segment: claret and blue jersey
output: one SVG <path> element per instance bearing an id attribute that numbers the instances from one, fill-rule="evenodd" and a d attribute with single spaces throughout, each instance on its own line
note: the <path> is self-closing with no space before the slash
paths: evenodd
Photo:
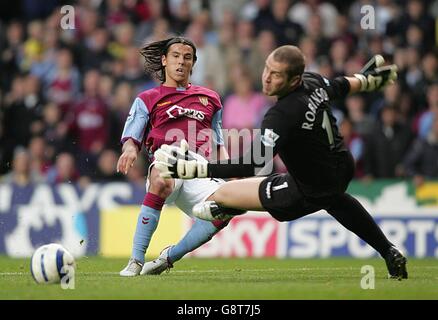
<path id="1" fill-rule="evenodd" d="M 208 157 L 211 153 L 211 142 L 216 145 L 223 145 L 222 126 L 221 121 L 222 107 L 219 96 L 216 92 L 200 86 L 190 85 L 186 88 L 167 87 L 162 85 L 140 93 L 136 98 L 133 103 L 126 121 L 121 140 L 122 144 L 130 137 L 140 149 L 144 145 L 150 158 L 153 156 L 153 152 L 163 144 L 172 144 L 184 138 L 188 141 L 191 147 L 196 151 L 200 148 L 207 146 L 202 154 Z"/>

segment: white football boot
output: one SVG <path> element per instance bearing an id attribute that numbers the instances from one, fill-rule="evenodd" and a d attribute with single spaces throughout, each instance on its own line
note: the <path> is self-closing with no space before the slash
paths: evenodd
<path id="1" fill-rule="evenodd" d="M 193 215 L 198 218 L 208 221 L 221 220 L 225 221 L 230 219 L 234 216 L 232 215 L 223 214 L 221 208 L 217 205 L 215 201 L 205 201 L 195 205 L 192 210 Z"/>
<path id="2" fill-rule="evenodd" d="M 173 266 L 173 265 L 170 260 L 168 255 L 169 251 L 172 246 L 168 246 L 161 251 L 160 255 L 156 259 L 151 261 L 144 264 L 142 269 L 140 273 L 140 275 L 158 275 L 165 271 L 169 271 Z"/>
<path id="3" fill-rule="evenodd" d="M 124 277 L 131 277 L 138 276 L 140 273 L 143 266 L 143 264 L 139 261 L 133 258 L 130 258 L 128 262 L 128 264 L 119 274 Z"/>

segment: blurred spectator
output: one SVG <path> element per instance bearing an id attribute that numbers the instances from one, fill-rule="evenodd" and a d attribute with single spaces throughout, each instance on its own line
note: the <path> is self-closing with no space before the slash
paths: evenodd
<path id="1" fill-rule="evenodd" d="M 125 122 L 134 98 L 134 94 L 132 89 L 130 85 L 126 82 L 121 82 L 116 88 L 114 93 L 114 97 L 110 100 L 109 121 L 109 140 L 107 146 L 115 150 L 120 150 L 120 137 L 124 127 Z"/>
<path id="2" fill-rule="evenodd" d="M 110 104 L 112 102 L 114 85 L 114 78 L 110 75 L 106 74 L 102 74 L 100 78 L 98 93 L 100 97 L 104 100 L 106 104 Z"/>
<path id="3" fill-rule="evenodd" d="M 332 79 L 335 77 L 334 74 L 333 66 L 330 60 L 327 56 L 322 56 L 318 58 L 317 63 L 318 67 L 317 73 L 321 74 L 324 77 L 328 79 Z"/>
<path id="4" fill-rule="evenodd" d="M 21 187 L 24 187 L 30 184 L 38 183 L 43 182 L 43 178 L 38 172 L 31 169 L 29 154 L 24 147 L 19 146 L 15 148 L 13 155 L 12 170 L 1 178 L 0 182 L 5 183 L 9 183 L 14 184 Z"/>
<path id="5" fill-rule="evenodd" d="M 316 45 L 317 51 L 317 55 L 324 54 L 329 51 L 330 47 L 330 43 L 329 39 L 325 36 L 320 16 L 316 14 L 312 14 L 306 24 L 307 28 L 306 36 L 313 40 Z M 346 42 L 343 43 L 347 46 Z"/>
<path id="6" fill-rule="evenodd" d="M 219 31 L 219 38 L 218 49 L 223 59 L 222 65 L 225 70 L 232 70 L 233 66 L 241 63 L 241 58 L 239 49 L 236 42 L 235 27 L 234 15 L 230 14 L 225 14 L 226 19 L 221 27 Z M 225 80 L 226 85 L 225 90 L 226 95 L 231 89 L 231 82 L 229 78 L 229 72 Z"/>
<path id="7" fill-rule="evenodd" d="M 415 98 L 417 105 L 422 106 L 427 106 L 428 102 L 427 101 L 427 91 L 430 85 L 435 84 L 433 83 L 438 83 L 438 58 L 436 53 L 430 52 L 425 54 L 421 61 L 421 70 L 422 74 L 421 78 L 415 85 L 413 91 L 415 94 Z"/>
<path id="8" fill-rule="evenodd" d="M 138 49 L 134 47 L 130 47 L 126 49 L 126 51 L 123 60 L 119 61 L 121 70 L 118 71 L 118 75 L 115 79 L 116 84 L 123 82 L 128 82 L 133 88 L 137 92 L 143 91 L 145 85 L 150 79 L 145 75 L 142 67 L 141 60 Z"/>
<path id="9" fill-rule="evenodd" d="M 306 0 L 304 1 L 296 2 L 289 10 L 288 14 L 290 19 L 295 22 L 300 24 L 304 29 L 307 27 L 307 22 L 312 14 L 316 14 L 320 16 L 322 21 L 322 29 L 325 37 L 333 37 L 337 32 L 337 26 L 335 22 L 338 16 L 338 12 L 335 6 L 330 3 L 325 1 L 313 0 Z M 310 30 L 306 30 L 307 32 Z"/>
<path id="10" fill-rule="evenodd" d="M 172 36 L 172 33 L 170 29 L 170 26 L 169 21 L 163 18 L 160 18 L 155 21 L 152 31 L 152 33 L 142 42 L 148 43 L 163 40 Z"/>
<path id="11" fill-rule="evenodd" d="M 416 186 L 421 185 L 425 179 L 438 178 L 438 117 L 434 119 L 430 132 L 429 132 L 426 138 L 417 138 L 414 142 L 404 161 L 404 165 L 407 175 L 414 178 L 414 182 Z"/>
<path id="12" fill-rule="evenodd" d="M 36 76 L 41 79 L 45 77 L 45 75 L 52 71 L 53 68 L 55 68 L 56 64 L 57 53 L 59 49 L 61 42 L 59 36 L 58 28 L 50 28 L 44 30 L 43 40 L 44 44 L 43 52 L 32 63 L 30 67 L 30 73 Z"/>
<path id="13" fill-rule="evenodd" d="M 225 100 L 223 114 L 223 129 L 236 129 L 234 130 L 229 130 L 227 135 L 230 157 L 233 158 L 243 155 L 244 150 L 249 147 L 252 140 L 252 130 L 244 130 L 249 129 L 260 128 L 261 121 L 270 104 L 266 97 L 262 94 L 254 91 L 251 77 L 248 70 L 243 69 L 238 78 L 236 77 L 234 84 L 234 92 Z M 239 145 L 239 154 L 232 154 L 238 151 L 236 150 Z"/>
<path id="14" fill-rule="evenodd" d="M 241 11 L 240 18 L 244 20 L 249 20 L 253 22 L 255 29 L 257 33 L 267 24 L 271 21 L 272 17 L 271 6 L 270 8 L 271 0 L 253 0 L 255 1 L 250 1 L 246 3 L 243 7 Z"/>
<path id="15" fill-rule="evenodd" d="M 425 139 L 431 130 L 434 119 L 438 118 L 438 82 L 429 86 L 427 90 L 427 97 L 428 109 L 419 116 L 418 123 L 418 136 Z"/>
<path id="16" fill-rule="evenodd" d="M 14 21 L 7 26 L 5 43 L 1 44 L 0 65 L 0 71 L 1 87 L 7 89 L 5 90 L 10 90 L 12 79 L 16 76 L 20 69 L 19 66 L 24 55 L 23 48 L 23 42 L 24 34 L 23 27 L 22 23 L 18 21 Z"/>
<path id="17" fill-rule="evenodd" d="M 43 25 L 42 21 L 34 20 L 28 24 L 28 37 L 24 44 L 24 57 L 20 67 L 23 71 L 28 71 L 33 63 L 38 60 L 39 60 L 43 53 L 44 48 L 43 39 Z"/>
<path id="18" fill-rule="evenodd" d="M 146 0 L 139 3 L 140 7 L 138 6 L 142 15 L 142 19 L 140 24 L 137 29 L 135 37 L 136 43 L 142 44 L 147 37 L 152 33 L 154 26 L 157 20 L 163 18 L 167 18 L 169 14 L 169 9 L 167 5 L 167 1 L 155 0 Z"/>
<path id="19" fill-rule="evenodd" d="M 114 32 L 115 40 L 108 44 L 108 51 L 114 59 L 123 59 L 126 55 L 126 50 L 134 44 L 134 28 L 131 23 L 125 22 L 127 23 L 120 24 L 115 27 Z"/>
<path id="20" fill-rule="evenodd" d="M 223 60 L 217 47 L 209 44 L 206 44 L 204 36 L 204 27 L 199 23 L 192 23 L 188 28 L 186 36 L 193 41 L 197 49 L 197 60 L 193 68 L 193 72 L 191 79 L 193 84 L 210 87 L 221 94 L 225 93 L 226 79 L 225 71 L 221 63 L 210 63 L 211 61 L 215 61 L 219 62 Z"/>
<path id="21" fill-rule="evenodd" d="M 347 110 L 347 114 L 353 125 L 354 131 L 358 133 L 359 135 L 364 136 L 370 134 L 374 127 L 374 121 L 372 117 L 366 112 L 365 107 L 365 101 L 362 95 L 356 94 L 347 97 L 345 101 Z"/>
<path id="22" fill-rule="evenodd" d="M 91 6 L 91 2 L 88 2 L 88 6 L 80 6 L 75 12 L 75 38 L 84 42 L 89 42 L 94 31 L 97 29 L 100 22 L 98 12 L 96 12 L 96 9 Z"/>
<path id="23" fill-rule="evenodd" d="M 77 96 L 78 96 L 80 83 L 80 75 L 78 70 L 73 64 L 73 56 L 69 49 L 60 49 L 57 53 L 56 62 L 56 66 L 47 74 L 43 78 L 44 86 L 45 84 L 46 99 L 51 101 L 59 105 L 64 113 L 68 111 Z"/>
<path id="24" fill-rule="evenodd" d="M 187 28 L 190 24 L 192 20 L 192 19 L 189 2 L 188 0 L 182 0 L 174 11 L 174 14 L 171 25 L 173 31 L 177 34 L 184 34 Z"/>
<path id="25" fill-rule="evenodd" d="M 395 108 L 386 105 L 382 110 L 380 120 L 376 125 L 374 130 L 366 138 L 366 143 L 364 157 L 364 169 L 367 177 L 378 178 L 390 178 L 401 177 L 403 173 L 401 164 L 411 142 L 411 133 L 408 127 L 398 122 Z"/>
<path id="26" fill-rule="evenodd" d="M 93 31 L 90 38 L 88 42 L 83 43 L 83 47 L 81 49 L 81 53 L 82 71 L 87 71 L 91 69 L 99 69 L 103 71 L 109 71 L 110 68 L 109 63 L 113 60 L 110 52 L 112 48 L 108 43 L 109 35 L 107 29 L 100 28 Z M 114 52 L 118 50 L 113 49 Z M 113 53 L 114 56 L 118 56 L 117 55 Z"/>
<path id="27" fill-rule="evenodd" d="M 98 94 L 100 75 L 99 71 L 95 70 L 90 70 L 85 74 L 84 83 L 84 93 L 82 98 L 72 109 L 68 117 L 68 121 L 70 129 L 70 133 L 74 136 L 72 143 L 77 145 L 78 152 L 77 156 L 79 168 L 82 174 L 90 174 L 95 166 L 98 154 L 101 152 L 108 141 L 108 107 Z"/>
<path id="28" fill-rule="evenodd" d="M 73 151 L 72 145 L 67 143 L 67 135 L 68 127 L 66 123 L 62 119 L 61 110 L 55 103 L 50 103 L 45 106 L 43 112 L 43 118 L 44 126 L 42 134 L 45 139 L 47 146 L 47 156 L 52 159 L 57 154 L 62 151 L 68 150 Z"/>
<path id="29" fill-rule="evenodd" d="M 290 7 L 290 0 L 273 0 L 271 4 L 271 8 L 270 12 L 265 15 L 263 23 L 258 26 L 257 33 L 263 30 L 268 30 L 275 34 L 279 45 L 291 44 L 296 45 L 298 44 L 299 40 L 303 33 L 303 29 L 300 24 L 297 23 L 290 20 L 288 16 L 288 11 Z"/>
<path id="30" fill-rule="evenodd" d="M 242 62 L 246 62 L 255 46 L 255 34 L 253 24 L 249 21 L 243 20 L 237 21 L 236 30 L 236 43 L 238 47 Z"/>
<path id="31" fill-rule="evenodd" d="M 359 178 L 364 175 L 363 162 L 364 146 L 364 142 L 362 138 L 354 131 L 352 123 L 348 117 L 344 117 L 339 127 L 340 134 L 344 138 L 344 142 L 350 151 L 353 157 L 356 166 L 355 171 L 355 177 Z"/>
<path id="32" fill-rule="evenodd" d="M 375 32 L 379 34 L 380 35 L 384 35 L 386 31 L 387 24 L 396 17 L 396 14 L 393 2 L 392 0 L 377 0 L 377 4 L 375 7 L 376 27 Z"/>
<path id="33" fill-rule="evenodd" d="M 337 25 L 338 32 L 337 33 L 332 39 L 334 41 L 338 40 L 342 40 L 348 47 L 350 50 L 356 47 L 357 43 L 357 37 L 351 30 L 349 23 L 348 17 L 345 15 L 339 15 L 336 21 Z M 321 54 L 327 54 L 323 52 L 322 52 Z"/>
<path id="34" fill-rule="evenodd" d="M 105 22 L 105 26 L 110 29 L 114 28 L 128 20 L 128 16 L 124 10 L 123 5 L 123 1 L 121 0 L 107 0 L 103 3 L 105 6 L 105 11 L 104 13 L 106 18 Z"/>
<path id="35" fill-rule="evenodd" d="M 51 164 L 49 160 L 49 155 L 47 151 L 45 139 L 41 136 L 35 136 L 30 140 L 28 150 L 29 154 L 31 171 L 36 173 L 42 176 L 45 176 Z"/>
<path id="36" fill-rule="evenodd" d="M 334 74 L 332 75 L 335 77 L 343 75 L 345 75 L 345 62 L 349 56 L 349 49 L 346 43 L 342 40 L 337 40 L 332 43 L 330 50 L 330 57 L 333 70 Z"/>
<path id="37" fill-rule="evenodd" d="M 248 70 L 244 70 L 239 77 L 234 83 L 234 92 L 228 96 L 224 103 L 223 118 L 223 128 L 229 129 L 234 128 L 239 130 L 244 128 L 251 129 L 260 127 L 262 119 L 270 104 L 266 97 L 262 94 L 254 91 L 252 78 Z"/>
<path id="38" fill-rule="evenodd" d="M 107 149 L 102 151 L 102 152 L 99 156 L 97 163 L 97 170 L 95 175 L 93 175 L 94 180 L 98 182 L 104 182 L 123 181 L 125 180 L 124 176 L 120 173 L 117 172 L 116 167 L 117 162 L 118 158 L 117 154 L 112 149 Z"/>
<path id="39" fill-rule="evenodd" d="M 315 72 L 318 70 L 317 57 L 317 46 L 314 40 L 309 37 L 305 36 L 303 37 L 302 37 L 300 41 L 299 46 L 305 57 L 306 61 L 306 69 L 305 71 L 311 72 Z"/>
<path id="40" fill-rule="evenodd" d="M 56 158 L 55 165 L 48 170 L 47 175 L 47 182 L 51 184 L 68 183 L 74 183 L 79 181 L 80 176 L 79 172 L 76 167 L 74 157 L 69 153 L 59 153 Z"/>
<path id="41" fill-rule="evenodd" d="M 401 89 L 399 84 L 395 83 L 394 85 L 388 86 L 384 88 L 383 95 L 381 98 L 379 98 L 372 103 L 370 107 L 370 113 L 373 117 L 373 118 L 377 119 L 379 115 L 382 108 L 386 105 L 390 105 L 396 107 L 400 106 L 401 100 Z"/>
<path id="42" fill-rule="evenodd" d="M 263 72 L 265 65 L 265 61 L 268 56 L 277 46 L 276 38 L 274 33 L 268 30 L 262 30 L 257 37 L 256 50 L 252 50 L 249 60 L 249 66 L 251 73 L 252 79 L 256 80 L 255 81 L 254 86 L 260 92 L 262 88 L 261 80 Z"/>
<path id="43" fill-rule="evenodd" d="M 17 76 L 13 81 L 11 90 L 5 99 L 5 105 L 3 118 L 4 142 L 4 161 L 9 162 L 11 161 L 14 148 L 19 145 L 26 146 L 27 145 L 32 134 L 32 129 L 35 129 L 39 114 L 39 104 L 37 104 L 38 98 L 32 99 L 30 95 L 26 95 L 26 89 L 36 89 L 35 87 L 31 88 L 34 84 L 27 84 L 26 86 L 27 79 L 23 77 Z M 29 81 L 34 81 L 34 78 L 29 78 Z M 30 99 L 25 99 L 27 97 Z"/>
<path id="44" fill-rule="evenodd" d="M 421 46 L 421 51 L 424 52 L 430 49 L 434 44 L 435 34 L 434 21 L 426 9 L 422 0 L 408 0 L 402 15 L 392 21 L 388 25 L 387 34 L 390 36 L 396 36 L 397 40 L 397 45 L 402 45 L 407 43 L 408 39 L 408 29 L 412 26 L 418 26 L 418 29 L 422 31 L 424 35 L 429 35 L 424 40 Z"/>

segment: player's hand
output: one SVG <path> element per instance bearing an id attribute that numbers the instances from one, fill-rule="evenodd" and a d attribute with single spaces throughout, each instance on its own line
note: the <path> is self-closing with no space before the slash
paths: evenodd
<path id="1" fill-rule="evenodd" d="M 124 150 L 122 154 L 119 158 L 117 164 L 117 172 L 121 172 L 126 175 L 131 167 L 132 167 L 137 159 L 138 151 L 137 147 L 133 144 L 132 146 L 128 145 Z"/>
<path id="2" fill-rule="evenodd" d="M 193 152 L 189 150 L 189 146 L 186 140 L 182 139 L 180 146 L 171 146 L 164 144 L 154 153 L 155 161 L 155 166 L 160 172 L 160 176 L 164 178 L 179 178 L 183 179 L 204 178 L 208 176 L 208 160 L 198 156 Z"/>
<path id="3" fill-rule="evenodd" d="M 394 83 L 397 78 L 397 66 L 394 64 L 386 66 L 383 66 L 385 59 L 380 55 L 376 55 L 370 60 L 369 60 L 359 73 L 354 75 L 360 82 L 361 86 L 360 91 L 365 91 L 367 92 L 380 90 L 386 86 Z"/>

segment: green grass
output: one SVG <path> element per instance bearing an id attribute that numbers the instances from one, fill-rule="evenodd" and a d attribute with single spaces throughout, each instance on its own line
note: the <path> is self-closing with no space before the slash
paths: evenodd
<path id="1" fill-rule="evenodd" d="M 430 259 L 410 259 L 408 265 L 409 279 L 402 281 L 386 279 L 386 268 L 382 259 L 209 259 L 186 258 L 176 264 L 174 269 L 159 276 L 144 276 L 132 278 L 122 278 L 117 273 L 126 265 L 127 259 L 109 259 L 94 257 L 78 259 L 74 290 L 63 290 L 59 284 L 51 285 L 39 285 L 34 282 L 29 270 L 29 259 L 14 259 L 0 256 L 0 299 L 167 299 L 171 300 L 188 299 L 202 300 L 229 299 L 257 300 L 262 299 L 385 299 L 438 299 L 438 260 Z M 362 265 L 372 265 L 375 269 L 375 289 L 363 290 L 360 286 L 361 278 L 365 275 L 360 272 Z"/>

